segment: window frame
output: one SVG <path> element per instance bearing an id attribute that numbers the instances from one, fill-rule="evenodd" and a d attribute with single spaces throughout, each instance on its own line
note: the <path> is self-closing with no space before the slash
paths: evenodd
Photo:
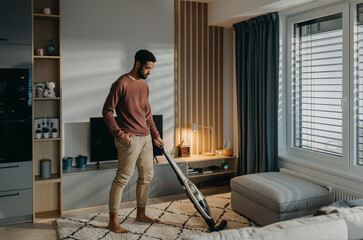
<path id="1" fill-rule="evenodd" d="M 354 110 L 355 106 L 355 95 L 354 93 L 355 89 L 355 85 L 358 76 L 355 75 L 355 66 L 356 62 L 355 61 L 356 55 L 355 45 L 358 32 L 357 19 L 358 16 L 357 11 L 357 7 L 359 4 L 363 4 L 363 0 L 350 0 L 350 37 L 351 35 L 350 43 L 351 65 L 349 70 L 351 74 L 350 93 L 351 91 L 350 100 L 352 106 L 350 115 L 351 119 L 350 124 L 351 128 L 350 129 L 350 136 L 352 136 L 350 139 L 350 157 L 349 166 L 355 169 L 363 170 L 363 164 L 361 165 L 358 164 L 359 152 L 358 146 L 359 144 L 359 137 L 356 130 L 357 126 L 357 122 L 355 120 Z"/>
<path id="2" fill-rule="evenodd" d="M 287 127 L 286 136 L 286 149 L 287 153 L 298 157 L 310 161 L 339 166 L 348 166 L 351 164 L 349 159 L 351 159 L 350 154 L 352 147 L 351 141 L 349 139 L 349 133 L 355 129 L 349 130 L 350 123 L 353 121 L 351 115 L 349 93 L 351 91 L 350 70 L 353 64 L 350 64 L 350 56 L 352 49 L 350 49 L 350 26 L 355 24 L 349 24 L 351 20 L 349 12 L 349 4 L 339 4 L 337 5 L 324 7 L 320 9 L 316 9 L 288 16 L 286 19 L 286 34 L 287 38 L 286 55 L 287 59 L 286 64 L 286 107 L 286 123 Z M 343 37 L 342 41 L 343 46 L 342 57 L 343 66 L 342 77 L 342 139 L 342 157 L 321 153 L 295 147 L 293 143 L 294 139 L 294 121 L 292 102 L 292 83 L 293 79 L 292 72 L 292 43 L 294 35 L 294 24 L 301 22 L 335 14 L 342 13 L 342 25 Z"/>

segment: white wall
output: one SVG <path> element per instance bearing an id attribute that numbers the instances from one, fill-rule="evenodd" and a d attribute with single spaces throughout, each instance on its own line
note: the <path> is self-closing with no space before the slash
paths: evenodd
<path id="1" fill-rule="evenodd" d="M 155 54 L 157 61 L 151 75 L 147 80 L 150 90 L 150 102 L 153 114 L 162 114 L 164 118 L 164 140 L 168 149 L 173 148 L 174 142 L 174 1 L 156 0 L 151 1 L 145 0 L 62 0 L 62 7 L 61 29 L 62 51 L 63 117 L 64 155 L 73 157 L 80 154 L 89 156 L 89 117 L 100 117 L 103 104 L 112 83 L 121 75 L 130 71 L 133 65 L 135 52 L 140 49 L 148 49 Z"/>

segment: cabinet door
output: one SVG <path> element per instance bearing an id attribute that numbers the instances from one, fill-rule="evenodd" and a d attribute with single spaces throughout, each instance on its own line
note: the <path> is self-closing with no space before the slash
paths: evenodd
<path id="1" fill-rule="evenodd" d="M 3 68 L 25 68 L 30 69 L 32 65 L 31 60 L 31 45 L 15 44 L 0 44 L 0 67 Z"/>
<path id="2" fill-rule="evenodd" d="M 109 170 L 102 170 L 73 174 L 67 174 L 63 175 L 62 185 L 63 193 L 63 202 L 62 200 L 64 210 L 69 210 L 81 208 L 85 208 L 94 206 L 107 205 L 109 200 L 109 193 L 112 182 L 116 174 L 116 169 Z M 122 202 L 128 201 L 128 191 L 126 185 L 122 197 Z"/>
<path id="3" fill-rule="evenodd" d="M 32 214 L 33 197 L 32 193 L 32 189 L 24 189 L 22 190 L 10 191 L 0 192 L 0 219 L 8 218 L 12 217 L 30 215 Z"/>
<path id="4" fill-rule="evenodd" d="M 0 164 L 0 191 L 8 191 L 18 189 L 32 188 L 32 161 L 28 161 L 26 162 L 22 162 L 6 163 Z"/>
<path id="5" fill-rule="evenodd" d="M 0 15 L 0 44 L 31 44 L 31 0 L 1 0 Z"/>

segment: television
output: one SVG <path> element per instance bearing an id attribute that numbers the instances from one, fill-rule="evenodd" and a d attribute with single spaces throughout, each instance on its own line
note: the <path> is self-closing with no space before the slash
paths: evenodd
<path id="1" fill-rule="evenodd" d="M 117 160 L 117 151 L 114 142 L 114 137 L 109 131 L 102 117 L 95 117 L 90 119 L 90 162 L 97 162 L 98 168 L 100 162 L 113 161 Z M 160 134 L 161 138 L 163 137 L 163 115 L 153 115 L 154 122 L 156 127 Z M 163 154 L 163 151 L 155 145 L 153 140 L 153 154 L 154 158 Z"/>

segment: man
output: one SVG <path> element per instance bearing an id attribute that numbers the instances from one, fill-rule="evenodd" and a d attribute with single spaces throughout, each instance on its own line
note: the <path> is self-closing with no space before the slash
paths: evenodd
<path id="1" fill-rule="evenodd" d="M 120 226 L 117 217 L 123 189 L 128 182 L 136 165 L 138 169 L 138 177 L 136 189 L 137 205 L 137 215 L 135 221 L 151 223 L 157 223 L 161 221 L 148 217 L 145 212 L 149 190 L 149 184 L 152 179 L 153 173 L 153 153 L 151 136 L 158 147 L 164 144 L 154 124 L 149 103 L 149 87 L 144 80 L 149 76 L 156 60 L 155 56 L 150 52 L 146 50 L 139 50 L 136 54 L 133 69 L 127 74 L 125 74 L 115 81 L 112 85 L 103 107 L 103 117 L 109 130 L 115 137 L 115 144 L 118 154 L 118 167 L 115 178 L 110 189 L 109 200 L 109 206 L 110 216 L 108 228 L 115 233 L 127 233 L 128 231 Z M 114 110 L 116 110 L 117 122 L 113 116 Z"/>

